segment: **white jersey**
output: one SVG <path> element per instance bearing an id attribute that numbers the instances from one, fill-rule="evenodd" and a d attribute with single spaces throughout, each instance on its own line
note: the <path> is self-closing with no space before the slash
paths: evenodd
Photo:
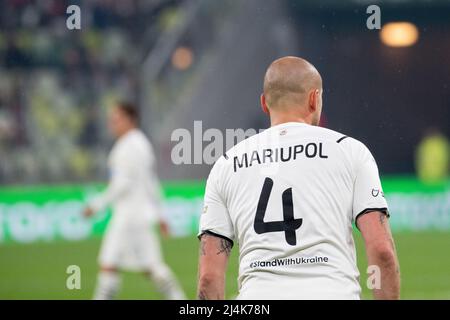
<path id="1" fill-rule="evenodd" d="M 90 204 L 95 211 L 101 210 L 107 206 L 112 204 L 113 211 L 112 224 L 141 224 L 144 222 L 154 222 L 159 215 L 160 205 L 160 190 L 159 181 L 154 170 L 155 160 L 152 146 L 141 130 L 133 129 L 120 138 L 115 144 L 109 156 L 108 163 L 110 171 L 110 181 L 107 190 L 102 194 L 94 199 Z"/>
<path id="2" fill-rule="evenodd" d="M 200 219 L 200 234 L 207 232 L 238 242 L 240 254 L 239 277 L 239 299 L 359 299 L 361 291 L 352 231 L 352 222 L 365 212 L 377 210 L 387 213 L 387 205 L 383 193 L 376 163 L 370 152 L 361 142 L 331 130 L 301 123 L 292 122 L 275 126 L 236 145 L 217 161 L 210 173 L 205 192 L 204 209 Z"/>

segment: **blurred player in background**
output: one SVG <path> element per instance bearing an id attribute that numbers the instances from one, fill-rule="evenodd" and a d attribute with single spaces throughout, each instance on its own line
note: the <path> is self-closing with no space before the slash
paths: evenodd
<path id="1" fill-rule="evenodd" d="M 398 262 L 387 218 L 389 214 L 379 178 L 377 165 L 369 150 L 361 142 L 331 130 L 318 127 L 322 108 L 322 79 L 316 68 L 306 61 L 295 57 L 287 57 L 275 61 L 267 70 L 261 104 L 264 111 L 270 115 L 271 128 L 236 145 L 215 163 L 208 179 L 205 194 L 205 206 L 200 221 L 201 249 L 200 254 L 198 294 L 199 299 L 224 299 L 225 269 L 234 240 L 239 242 L 240 255 L 239 278 L 239 299 L 360 299 L 360 286 L 352 228 L 353 220 L 361 232 L 365 242 L 368 264 L 379 268 L 380 286 L 373 286 L 374 297 L 378 299 L 398 299 L 400 282 Z"/>
<path id="2" fill-rule="evenodd" d="M 100 268 L 94 299 L 113 299 L 120 286 L 120 278 L 119 271 L 126 270 L 141 271 L 154 282 L 161 293 L 168 299 L 184 299 L 184 294 L 173 274 L 163 260 L 158 236 L 154 226 L 159 221 L 162 234 L 167 235 L 168 231 L 167 226 L 160 217 L 161 210 L 160 187 L 158 179 L 154 169 L 155 161 L 152 146 L 142 131 L 138 129 L 138 114 L 136 109 L 133 105 L 126 103 L 120 103 L 111 110 L 109 117 L 110 128 L 117 141 L 109 155 L 110 181 L 106 191 L 92 200 L 84 210 L 84 215 L 88 217 L 112 204 L 113 214 L 102 244 L 99 258 Z"/>
<path id="3" fill-rule="evenodd" d="M 450 165 L 450 145 L 448 140 L 442 132 L 435 128 L 429 128 L 417 147 L 416 152 L 416 168 L 418 177 L 422 182 L 431 184 L 436 183 L 445 182 L 448 176 Z"/>

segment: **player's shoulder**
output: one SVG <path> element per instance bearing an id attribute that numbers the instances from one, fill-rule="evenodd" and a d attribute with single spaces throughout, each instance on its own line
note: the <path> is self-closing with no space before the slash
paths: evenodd
<path id="1" fill-rule="evenodd" d="M 319 132 L 325 137 L 333 141 L 343 149 L 346 150 L 350 149 L 356 151 L 363 151 L 368 150 L 367 146 L 359 140 L 347 134 L 334 130 L 328 128 L 320 127 L 314 127 Z"/>
<path id="2" fill-rule="evenodd" d="M 323 127 L 317 126 L 312 126 L 312 125 L 307 127 L 308 132 L 309 130 L 309 135 L 312 136 L 325 140 L 331 141 L 336 143 L 339 144 L 345 140 L 349 141 L 351 138 L 350 136 L 344 133 L 331 129 Z"/>
<path id="3" fill-rule="evenodd" d="M 128 134 L 126 138 L 128 143 L 133 144 L 140 143 L 145 144 L 149 142 L 148 138 L 147 137 L 144 132 L 139 129 L 134 129 Z"/>
<path id="4" fill-rule="evenodd" d="M 123 145 L 129 148 L 129 149 L 146 147 L 150 146 L 150 142 L 148 138 L 144 132 L 138 129 L 134 129 L 134 130 L 126 135 L 123 140 Z"/>
<path id="5" fill-rule="evenodd" d="M 146 149 L 148 144 L 146 136 L 139 130 L 134 130 L 128 133 L 117 141 L 114 147 L 114 153 L 116 157 L 125 158 L 134 158 L 138 156 L 142 153 L 142 150 Z"/>
<path id="6" fill-rule="evenodd" d="M 320 127 L 315 127 L 311 129 L 316 131 L 318 136 L 324 139 L 331 141 L 331 143 L 335 143 L 338 149 L 341 150 L 341 154 L 349 159 L 353 162 L 365 161 L 366 159 L 373 158 L 372 154 L 368 147 L 361 141 L 349 135 L 331 129 Z"/>
<path id="7" fill-rule="evenodd" d="M 317 128 L 332 141 L 330 142 L 335 144 L 340 151 L 340 155 L 348 161 L 353 164 L 353 168 L 357 168 L 359 164 L 370 160 L 375 161 L 374 157 L 368 147 L 361 141 L 355 138 L 337 131 L 325 128 Z"/>

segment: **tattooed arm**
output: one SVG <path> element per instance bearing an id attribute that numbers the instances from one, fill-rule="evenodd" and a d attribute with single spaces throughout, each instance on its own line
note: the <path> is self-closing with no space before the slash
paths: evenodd
<path id="1" fill-rule="evenodd" d="M 205 233 L 201 236 L 198 283 L 198 299 L 203 300 L 223 300 L 225 297 L 225 276 L 228 260 L 233 243 L 231 241 L 224 238 L 207 233 Z"/>
<path id="2" fill-rule="evenodd" d="M 360 216 L 357 220 L 357 225 L 361 232 L 365 242 L 366 252 L 369 266 L 376 266 L 379 268 L 381 277 L 380 287 L 373 289 L 374 298 L 378 300 L 400 299 L 400 276 L 399 265 L 395 248 L 388 220 L 385 214 L 377 211 L 373 211 Z"/>

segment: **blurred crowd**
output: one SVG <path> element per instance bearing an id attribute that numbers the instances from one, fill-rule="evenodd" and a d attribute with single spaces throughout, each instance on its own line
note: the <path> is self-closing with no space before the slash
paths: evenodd
<path id="1" fill-rule="evenodd" d="M 270 27 L 261 31 L 274 16 L 273 9 L 265 14 L 262 6 L 257 10 L 238 1 L 179 0 L 1 0 L 0 5 L 0 184 L 102 181 L 106 176 L 106 157 L 112 142 L 106 126 L 107 109 L 119 99 L 137 103 L 146 113 L 144 130 L 149 133 L 157 151 L 162 177 L 184 178 L 184 168 L 175 171 L 169 160 L 171 144 L 169 131 L 180 126 L 188 127 L 183 118 L 215 120 L 219 114 L 234 124 L 238 119 L 230 112 L 226 114 L 224 106 L 231 104 L 252 106 L 254 99 L 252 90 L 258 90 L 263 67 L 272 57 L 280 54 L 279 33 L 272 35 Z M 381 162 L 392 172 L 413 171 L 412 152 L 425 124 L 417 115 L 407 122 L 414 130 L 405 131 L 389 125 L 392 132 L 382 131 L 412 143 L 391 143 L 388 150 L 377 131 L 359 127 L 360 121 L 349 121 L 345 112 L 335 112 L 329 107 L 327 115 L 334 123 L 333 127 L 365 137 L 384 158 Z M 449 156 L 448 130 L 443 130 L 442 134 L 422 141 L 416 155 L 416 172 L 423 181 L 434 180 L 448 176 Z M 330 32 L 321 30 L 312 44 L 302 48 L 302 54 L 328 53 L 320 67 L 327 76 L 330 88 L 361 79 L 365 75 L 352 73 L 346 75 L 354 80 L 341 81 L 337 60 L 352 66 L 356 57 L 343 59 L 326 49 Z M 403 95 L 394 95 L 404 106 L 411 95 L 409 90 L 415 78 L 423 73 L 436 75 L 438 82 L 444 75 L 438 63 L 432 64 L 429 70 L 408 67 L 414 60 L 403 59 L 405 70 L 417 70 L 403 82 L 392 75 L 391 69 L 384 69 L 374 65 L 373 72 L 386 72 L 376 86 L 383 87 L 388 79 L 395 90 L 400 86 Z M 384 113 L 375 108 L 368 108 L 371 117 L 384 117 L 386 111 L 392 116 L 404 112 L 401 108 L 393 109 L 372 89 L 361 95 L 374 105 L 386 106 Z M 349 103 L 344 86 L 328 93 L 328 104 L 357 106 L 361 103 L 356 96 Z M 68 6 L 74 4 L 81 7 L 81 30 L 69 30 L 66 25 Z M 432 110 L 437 115 L 446 107 L 437 99 Z M 297 29 L 301 31 L 311 24 L 302 20 Z M 412 103 L 429 100 L 419 93 Z M 438 124 L 442 119 L 430 114 L 431 122 Z M 240 89 L 249 83 L 255 84 L 246 92 Z M 365 34 L 359 36 L 358 41 L 371 41 Z M 366 90 L 365 82 L 357 82 L 361 90 Z M 278 20 L 284 24 L 284 13 L 280 12 Z M 385 120 L 379 118 L 370 125 L 375 126 Z M 228 94 L 235 84 L 236 95 Z M 208 92 L 203 84 L 213 83 Z M 193 176 L 203 176 L 200 168 Z M 420 112 L 418 107 L 407 111 Z M 421 54 L 410 51 L 411 56 Z M 240 126 L 247 127 L 243 119 Z"/>
<path id="2" fill-rule="evenodd" d="M 118 99 L 136 99 L 138 80 L 138 69 L 145 53 L 151 49 L 159 33 L 175 25 L 181 0 L 93 0 L 76 2 L 63 0 L 2 0 L 0 6 L 0 183 L 47 182 L 66 180 L 82 181 L 99 175 L 105 166 L 105 160 L 109 142 L 105 127 L 106 108 Z M 82 30 L 69 30 L 66 26 L 66 8 L 72 4 L 78 4 L 82 10 L 81 20 Z"/>

